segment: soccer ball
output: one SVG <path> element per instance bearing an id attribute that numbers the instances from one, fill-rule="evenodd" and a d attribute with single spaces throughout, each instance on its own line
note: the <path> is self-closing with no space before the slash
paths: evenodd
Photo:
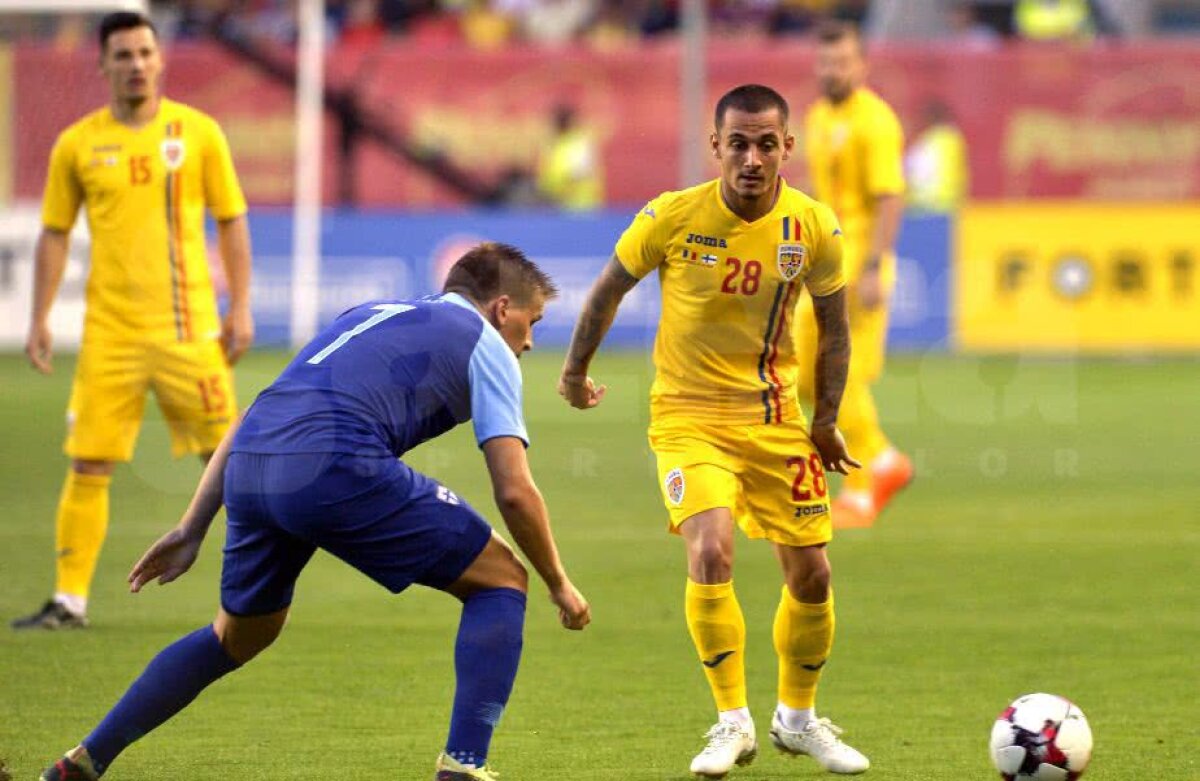
<path id="1" fill-rule="evenodd" d="M 1034 693 L 1018 698 L 1000 714 L 992 728 L 990 743 L 990 752 L 993 763 L 1005 781 L 1073 781 L 1081 777 L 1090 760 L 1093 743 L 1090 727 L 1082 711 L 1069 700 L 1052 694 Z"/>

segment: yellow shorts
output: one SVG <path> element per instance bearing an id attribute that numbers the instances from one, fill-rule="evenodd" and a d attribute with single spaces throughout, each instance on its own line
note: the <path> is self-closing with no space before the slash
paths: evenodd
<path id="1" fill-rule="evenodd" d="M 812 546 L 830 541 L 832 534 L 827 480 L 819 457 L 809 438 L 803 418 L 798 418 L 781 424 L 713 425 L 675 419 L 651 423 L 649 441 L 656 455 L 660 488 L 670 517 L 670 530 L 675 533 L 683 522 L 699 512 L 720 507 L 729 508 L 735 521 L 749 538 L 764 538 L 776 543 L 793 546 Z"/>
<path id="2" fill-rule="evenodd" d="M 67 416 L 68 432 L 64 448 L 67 455 L 80 460 L 131 461 L 142 420 L 147 390 L 152 389 L 169 427 L 174 457 L 190 453 L 208 453 L 216 449 L 237 411 L 231 372 L 218 341 L 149 343 L 85 340 L 80 351 Z"/>

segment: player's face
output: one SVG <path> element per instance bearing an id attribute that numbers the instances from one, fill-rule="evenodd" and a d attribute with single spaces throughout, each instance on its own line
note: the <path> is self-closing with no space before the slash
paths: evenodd
<path id="1" fill-rule="evenodd" d="M 493 320 L 503 339 L 518 358 L 525 352 L 533 348 L 532 327 L 542 319 L 545 301 L 543 296 L 536 294 L 528 305 L 519 307 L 509 302 L 498 309 Z"/>
<path id="2" fill-rule="evenodd" d="M 101 60 L 101 70 L 109 82 L 113 98 L 118 101 L 140 102 L 155 97 L 163 68 L 161 54 L 154 34 L 148 26 L 116 31 L 109 36 Z"/>
<path id="3" fill-rule="evenodd" d="M 847 36 L 838 41 L 819 44 L 816 60 L 816 73 L 822 93 L 832 101 L 838 102 L 846 98 L 863 83 L 866 73 L 866 64 L 859 41 L 851 36 Z"/>
<path id="4" fill-rule="evenodd" d="M 730 108 L 726 111 L 720 130 L 711 137 L 714 154 L 720 162 L 724 189 L 743 200 L 753 200 L 773 193 L 780 167 L 789 157 L 795 140 L 790 136 L 778 109 L 752 113 Z"/>

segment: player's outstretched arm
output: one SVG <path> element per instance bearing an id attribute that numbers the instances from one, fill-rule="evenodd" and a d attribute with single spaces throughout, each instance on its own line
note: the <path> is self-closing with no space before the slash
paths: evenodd
<path id="1" fill-rule="evenodd" d="M 196 558 L 208 529 L 223 503 L 223 492 L 225 469 L 232 440 L 240 423 L 240 418 L 231 427 L 207 464 L 192 500 L 178 525 L 155 542 L 134 566 L 128 577 L 131 591 L 136 593 L 147 583 L 157 578 L 160 585 L 171 582 L 190 569 Z"/>
<path id="2" fill-rule="evenodd" d="M 597 386 L 587 373 L 590 363 L 612 324 L 622 299 L 637 284 L 638 279 L 630 274 L 614 254 L 595 282 L 582 309 L 572 336 L 558 386 L 559 394 L 574 407 L 587 410 L 599 404 L 606 391 L 606 386 Z"/>
<path id="3" fill-rule="evenodd" d="M 487 440 L 482 446 L 493 487 L 495 502 L 514 540 L 548 588 L 552 602 L 559 608 L 562 624 L 569 629 L 581 629 L 590 622 L 590 608 L 587 601 L 571 582 L 561 562 L 551 529 L 548 511 L 530 472 L 524 444 L 517 437 L 499 436 Z"/>
<path id="4" fill-rule="evenodd" d="M 35 250 L 35 267 L 30 326 L 26 346 L 26 353 L 34 368 L 44 374 L 52 373 L 52 335 L 48 323 L 48 317 L 68 260 L 69 244 L 69 234 L 64 231 L 46 227 L 40 233 Z"/>
<path id="5" fill-rule="evenodd" d="M 846 474 L 849 468 L 862 466 L 847 451 L 845 441 L 835 425 L 847 378 L 850 356 L 850 340 L 845 287 L 827 296 L 813 296 L 814 311 L 819 334 L 815 373 L 815 401 L 811 437 L 820 454 L 826 470 Z"/>

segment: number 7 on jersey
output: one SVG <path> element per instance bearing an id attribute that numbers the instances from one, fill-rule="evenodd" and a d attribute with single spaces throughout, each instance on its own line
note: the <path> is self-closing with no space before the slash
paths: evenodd
<path id="1" fill-rule="evenodd" d="M 307 363 L 313 365 L 318 365 L 331 354 L 343 346 L 352 338 L 388 319 L 415 308 L 411 305 L 405 304 L 385 304 L 372 307 L 379 312 L 353 328 L 340 334 L 338 338 L 309 359 Z"/>

